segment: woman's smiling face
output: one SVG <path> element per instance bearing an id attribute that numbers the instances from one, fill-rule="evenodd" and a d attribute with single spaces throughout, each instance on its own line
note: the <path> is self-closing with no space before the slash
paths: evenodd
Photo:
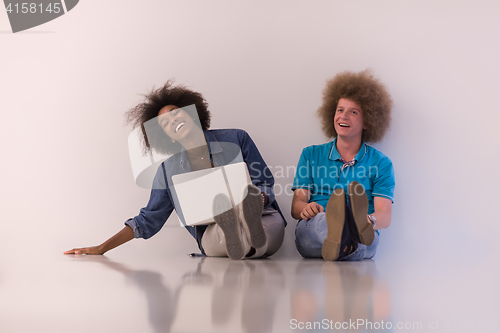
<path id="1" fill-rule="evenodd" d="M 176 106 L 172 105 L 167 105 L 161 109 L 158 115 L 157 119 L 160 126 L 167 135 L 172 139 L 176 141 L 181 141 L 187 137 L 191 131 L 194 125 L 194 121 L 188 113 L 182 109 Z"/>

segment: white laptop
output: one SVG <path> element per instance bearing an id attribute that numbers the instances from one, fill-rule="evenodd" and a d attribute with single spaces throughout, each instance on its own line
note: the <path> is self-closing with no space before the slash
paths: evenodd
<path id="1" fill-rule="evenodd" d="M 245 188 L 252 183 L 249 174 L 245 161 L 220 167 L 210 168 L 172 176 L 172 180 L 179 203 L 180 204 L 186 225 L 192 226 L 209 224 L 214 222 L 212 208 L 213 201 L 216 195 L 222 193 L 233 199 L 234 206 L 242 202 Z M 184 226 L 181 220 L 180 225 Z"/>

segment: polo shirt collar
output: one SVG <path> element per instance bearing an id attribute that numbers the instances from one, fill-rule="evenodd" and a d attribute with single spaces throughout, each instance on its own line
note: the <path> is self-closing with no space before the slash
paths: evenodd
<path id="1" fill-rule="evenodd" d="M 337 136 L 332 142 L 332 146 L 330 150 L 329 157 L 330 160 L 340 160 L 341 156 L 338 151 L 336 147 Z M 354 159 L 358 162 L 361 161 L 367 152 L 367 147 L 365 143 L 363 142 L 361 147 Z"/>

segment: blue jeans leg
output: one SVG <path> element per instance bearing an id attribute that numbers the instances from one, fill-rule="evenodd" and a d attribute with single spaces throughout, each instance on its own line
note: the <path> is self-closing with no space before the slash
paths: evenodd
<path id="1" fill-rule="evenodd" d="M 358 243 L 357 245 L 357 249 L 352 253 L 341 259 L 341 261 L 357 261 L 365 259 L 372 259 L 375 255 L 379 242 L 379 232 L 375 231 L 374 239 L 372 244 L 368 246 Z"/>
<path id="2" fill-rule="evenodd" d="M 295 241 L 298 252 L 305 258 L 322 258 L 322 246 L 327 234 L 327 227 L 325 213 L 319 213 L 310 220 L 299 220 L 295 230 Z"/>

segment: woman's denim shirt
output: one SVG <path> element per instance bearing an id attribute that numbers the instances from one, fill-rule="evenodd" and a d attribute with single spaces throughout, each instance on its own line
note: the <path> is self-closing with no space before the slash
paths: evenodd
<path id="1" fill-rule="evenodd" d="M 269 196 L 269 202 L 265 208 L 272 207 L 279 212 L 286 224 L 281 211 L 276 201 L 273 189 L 274 179 L 270 170 L 267 166 L 250 136 L 244 130 L 234 129 L 221 129 L 204 131 L 209 150 L 211 162 L 216 167 L 241 162 L 246 162 L 252 183 Z M 173 155 L 161 164 L 155 176 L 149 201 L 146 207 L 141 209 L 139 215 L 129 219 L 124 223 L 133 229 L 135 238 L 142 238 L 147 239 L 153 236 L 161 229 L 176 206 L 178 202 L 172 182 L 172 176 L 192 171 L 184 148 L 181 153 Z M 204 253 L 200 242 L 207 225 L 202 226 L 186 226 L 186 228 L 197 241 L 200 250 Z M 184 221 L 181 209 L 176 210 L 179 220 Z"/>

